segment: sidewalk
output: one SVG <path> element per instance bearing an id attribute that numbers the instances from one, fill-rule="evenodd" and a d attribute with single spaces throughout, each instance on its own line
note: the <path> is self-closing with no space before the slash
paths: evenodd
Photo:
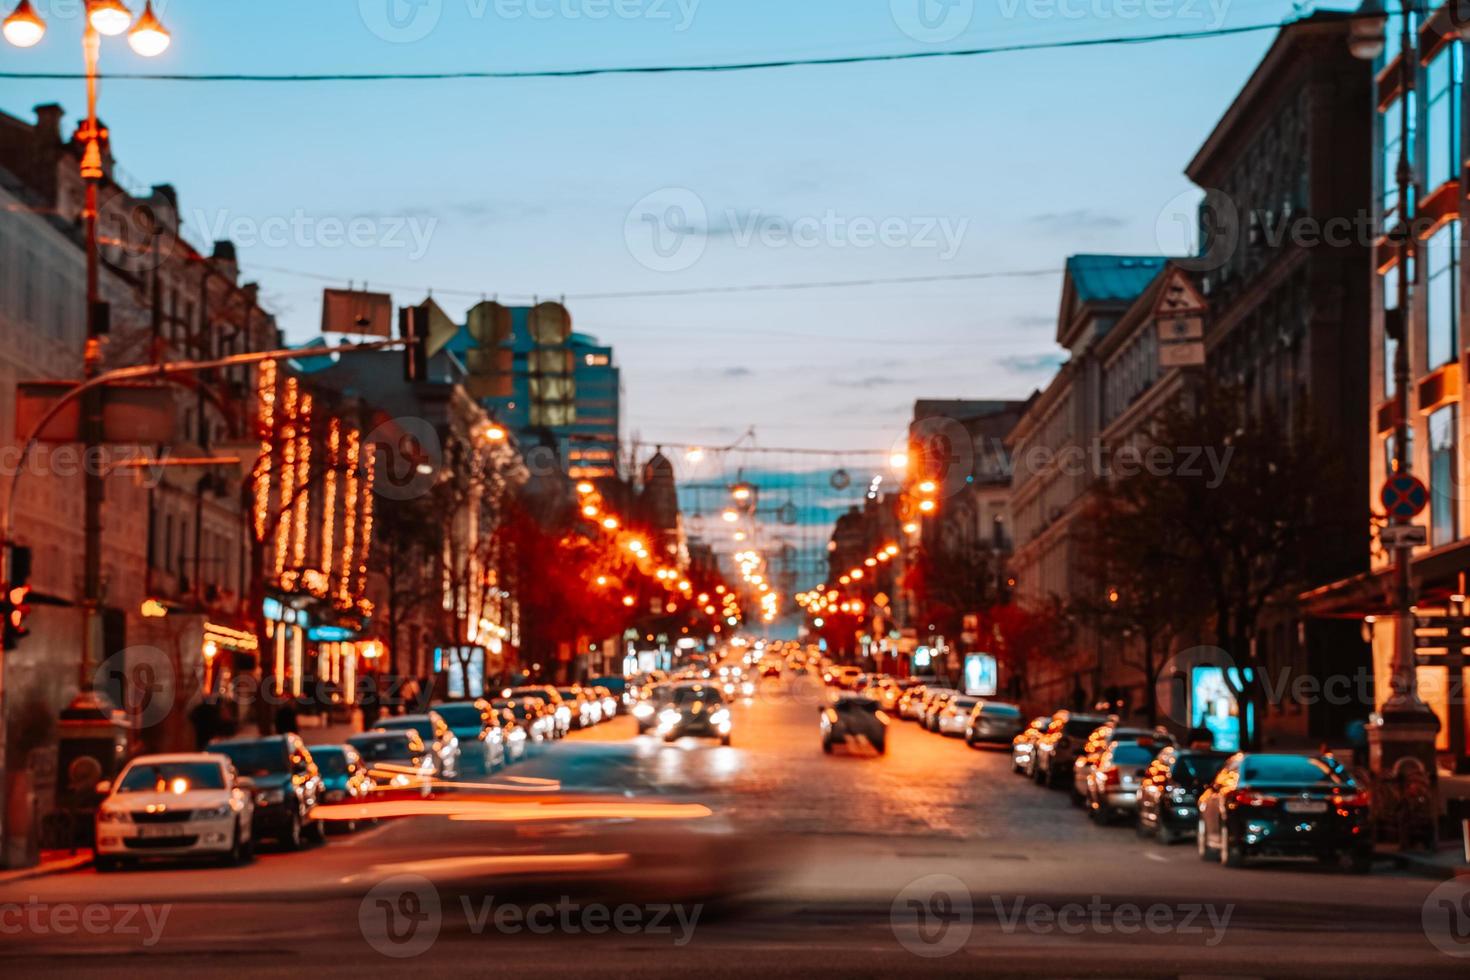
<path id="1" fill-rule="evenodd" d="M 1448 842 L 1443 841 L 1434 853 L 1419 851 L 1400 851 L 1396 845 L 1379 844 L 1375 850 L 1375 859 L 1379 861 L 1389 861 L 1399 869 L 1415 876 L 1438 880 L 1443 880 L 1470 875 L 1470 865 L 1466 865 L 1461 841 L 1456 840 Z"/>
<path id="2" fill-rule="evenodd" d="M 6 885 L 38 877 L 70 871 L 91 865 L 93 856 L 90 850 L 81 851 L 47 851 L 42 853 L 40 862 L 35 866 L 0 872 L 0 886 Z"/>

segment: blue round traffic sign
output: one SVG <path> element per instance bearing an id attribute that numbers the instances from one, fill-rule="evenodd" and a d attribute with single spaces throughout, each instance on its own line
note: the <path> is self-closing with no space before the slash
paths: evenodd
<path id="1" fill-rule="evenodd" d="M 1381 491 L 1380 499 L 1389 517 L 1412 518 L 1424 510 L 1428 499 L 1428 492 L 1424 484 L 1411 474 L 1395 474 L 1386 480 Z"/>

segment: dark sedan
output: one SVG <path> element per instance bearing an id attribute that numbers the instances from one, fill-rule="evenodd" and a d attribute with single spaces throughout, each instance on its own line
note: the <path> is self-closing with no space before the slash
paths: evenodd
<path id="1" fill-rule="evenodd" d="M 670 703 L 658 712 L 656 732 L 666 741 L 673 741 L 682 736 L 717 737 L 723 746 L 731 743 L 731 722 L 730 711 L 716 686 L 697 683 L 677 688 Z"/>
<path id="2" fill-rule="evenodd" d="M 841 696 L 832 704 L 819 709 L 823 752 L 831 754 L 836 746 L 859 744 L 865 740 L 879 755 L 885 753 L 888 718 L 876 699 L 858 695 Z"/>
<path id="3" fill-rule="evenodd" d="M 1310 755 L 1263 753 L 1238 753 L 1227 760 L 1208 788 L 1200 795 L 1197 840 L 1200 858 L 1239 868 L 1256 856 L 1313 856 L 1325 863 L 1339 863 L 1354 873 L 1366 873 L 1371 867 L 1373 848 L 1368 794 L 1355 783 L 1334 759 Z"/>
<path id="4" fill-rule="evenodd" d="M 1191 750 L 1171 746 L 1165 748 L 1153 761 L 1146 773 L 1138 795 L 1138 832 L 1142 835 L 1154 835 L 1160 843 L 1167 844 L 1195 835 L 1198 819 L 1198 795 L 1213 780 L 1228 757 L 1227 753 Z"/>
<path id="5" fill-rule="evenodd" d="M 323 800 L 329 804 L 352 804 L 369 802 L 373 795 L 375 784 L 368 771 L 368 767 L 355 748 L 349 745 L 318 745 L 310 748 L 313 759 L 316 763 L 323 782 L 324 791 Z M 357 828 L 357 820 L 333 821 L 328 826 L 350 832 Z"/>
<path id="6" fill-rule="evenodd" d="M 1010 743 L 1024 728 L 1024 719 L 1018 705 L 997 701 L 980 700 L 973 708 L 965 732 L 966 743 L 972 747 L 982 742 L 993 743 Z"/>
<path id="7" fill-rule="evenodd" d="M 211 744 L 208 751 L 229 757 L 238 775 L 250 779 L 255 788 L 253 834 L 256 838 L 269 837 L 292 849 L 301 848 L 306 839 L 321 841 L 324 837 L 324 827 L 310 813 L 323 800 L 325 789 L 317 766 L 301 738 L 293 733 L 262 738 L 222 741 Z"/>

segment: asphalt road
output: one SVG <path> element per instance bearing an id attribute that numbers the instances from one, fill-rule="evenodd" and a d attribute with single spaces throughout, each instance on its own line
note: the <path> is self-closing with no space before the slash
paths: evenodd
<path id="1" fill-rule="evenodd" d="M 1009 757 L 894 722 L 886 755 L 821 753 L 816 722 L 822 692 L 813 686 L 770 680 L 755 699 L 735 706 L 734 746 L 638 736 L 628 716 L 577 734 L 535 759 L 440 796 L 442 812 L 392 820 L 299 853 L 263 853 L 247 868 L 160 867 L 104 876 L 85 870 L 12 884 L 0 897 L 0 957 L 6 976 L 197 973 L 202 969 L 261 975 L 400 973 L 420 966 L 521 975 L 751 975 L 977 973 L 999 976 L 1464 976 L 1470 969 L 1470 938 L 1457 943 L 1453 920 L 1423 918 L 1463 895 L 1382 867 L 1364 878 L 1292 863 L 1232 870 L 1199 861 L 1191 845 L 1163 848 L 1125 828 L 1096 828 L 1060 794 L 1010 775 Z"/>

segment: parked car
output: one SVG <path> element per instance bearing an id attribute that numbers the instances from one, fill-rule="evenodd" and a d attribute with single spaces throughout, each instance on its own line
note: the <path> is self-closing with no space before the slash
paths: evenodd
<path id="1" fill-rule="evenodd" d="M 602 709 L 602 718 L 605 722 L 615 717 L 619 704 L 619 700 L 608 687 L 598 685 L 591 689 L 599 699 Z"/>
<path id="2" fill-rule="evenodd" d="M 459 743 L 461 764 L 472 774 L 489 774 L 506 765 L 508 761 L 506 738 L 499 715 L 489 701 L 482 699 L 438 704 L 434 710 L 443 718 Z"/>
<path id="3" fill-rule="evenodd" d="M 862 670 L 855 666 L 834 666 L 824 673 L 824 681 L 830 685 L 841 690 L 854 690 Z"/>
<path id="4" fill-rule="evenodd" d="M 367 764 L 350 744 L 310 746 L 310 751 L 323 781 L 323 802 L 327 804 L 354 804 L 370 802 L 376 786 L 369 773 Z M 324 821 L 324 825 L 329 829 L 341 829 L 347 832 L 356 831 L 358 824 L 356 819 Z"/>
<path id="5" fill-rule="evenodd" d="M 861 692 L 863 696 L 875 700 L 882 711 L 891 712 L 896 710 L 900 698 L 903 692 L 894 684 L 886 678 L 881 678 L 866 686 Z"/>
<path id="6" fill-rule="evenodd" d="M 1087 736 L 1108 720 L 1100 715 L 1074 713 L 1065 709 L 1054 713 L 1046 733 L 1036 741 L 1032 770 L 1037 783 L 1051 787 L 1059 786 L 1070 777 L 1073 766 Z"/>
<path id="7" fill-rule="evenodd" d="M 501 695 L 506 698 L 518 698 L 533 697 L 538 698 L 546 704 L 552 713 L 553 721 L 553 738 L 560 738 L 569 733 L 573 719 L 573 708 L 564 702 L 557 689 L 547 686 L 523 686 L 504 690 Z"/>
<path id="8" fill-rule="evenodd" d="M 903 691 L 898 700 L 896 710 L 899 717 L 905 720 L 918 720 L 927 688 L 920 684 L 909 687 Z"/>
<path id="9" fill-rule="evenodd" d="M 95 822 L 94 865 L 99 872 L 111 872 L 141 857 L 220 857 L 235 865 L 249 861 L 253 852 L 253 787 L 238 775 L 228 757 L 212 752 L 140 756 L 129 763 L 115 781 L 99 783 L 97 790 L 103 796 Z"/>
<path id="10" fill-rule="evenodd" d="M 1177 840 L 1194 836 L 1198 821 L 1198 795 L 1213 779 L 1229 756 L 1225 753 L 1184 749 L 1168 745 L 1155 758 L 1146 773 L 1139 791 L 1137 828 L 1140 835 L 1152 834 L 1162 844 L 1170 844 Z"/>
<path id="11" fill-rule="evenodd" d="M 551 740 L 554 736 L 554 717 L 544 702 L 534 698 L 506 699 L 493 699 L 490 704 L 504 716 L 508 715 L 513 718 L 517 727 L 523 734 L 521 755 L 543 742 Z M 516 761 L 517 756 L 513 753 L 512 761 Z"/>
<path id="12" fill-rule="evenodd" d="M 879 754 L 885 754 L 888 719 L 877 700 L 862 695 L 842 695 L 835 702 L 820 709 L 820 725 L 823 752 L 831 754 L 836 746 L 848 744 L 850 740 L 864 740 Z"/>
<path id="13" fill-rule="evenodd" d="M 456 779 L 459 775 L 461 751 L 459 740 L 440 714 L 435 710 L 430 710 L 423 714 L 412 714 L 379 719 L 374 730 L 396 731 L 412 730 L 417 732 L 428 748 L 434 762 L 436 776 L 441 779 Z"/>
<path id="14" fill-rule="evenodd" d="M 729 709 L 716 685 L 693 683 L 676 688 L 670 703 L 661 709 L 657 716 L 657 733 L 666 741 L 671 742 L 682 736 L 691 735 L 718 738 L 723 746 L 731 743 L 731 718 Z"/>
<path id="15" fill-rule="evenodd" d="M 1120 740 L 1113 743 L 1104 751 L 1090 775 L 1086 795 L 1086 805 L 1090 815 L 1097 823 L 1108 824 L 1118 817 L 1136 815 L 1138 792 L 1148 767 L 1163 747 L 1162 743 L 1153 740 L 1141 741 Z"/>
<path id="16" fill-rule="evenodd" d="M 1012 738 L 1012 767 L 1014 772 L 1030 777 L 1033 775 L 1034 748 L 1037 742 L 1045 733 L 1051 721 L 1050 717 L 1042 715 L 1031 719 L 1023 730 Z"/>
<path id="17" fill-rule="evenodd" d="M 391 731 L 379 729 L 348 737 L 348 744 L 357 751 L 369 768 L 369 774 L 373 778 L 380 796 L 388 795 L 426 798 L 432 795 L 435 772 L 435 765 L 432 753 L 414 729 Z"/>
<path id="18" fill-rule="evenodd" d="M 934 721 L 935 731 L 945 736 L 964 737 L 966 733 L 973 710 L 980 702 L 979 697 L 957 694 L 946 700 L 935 716 Z"/>
<path id="19" fill-rule="evenodd" d="M 602 711 L 600 701 L 590 696 L 588 692 L 579 687 L 566 687 L 557 689 L 564 703 L 571 707 L 573 727 L 580 729 L 591 727 L 601 721 Z"/>
<path id="20" fill-rule="evenodd" d="M 222 754 L 229 758 L 239 776 L 249 779 L 254 786 L 253 837 L 274 839 L 290 849 L 300 849 L 308 839 L 320 842 L 324 837 L 324 826 L 312 817 L 312 811 L 323 798 L 324 786 L 318 768 L 301 738 L 293 733 L 268 737 L 220 741 L 209 745 L 209 751 Z"/>
<path id="21" fill-rule="evenodd" d="M 1172 744 L 1172 739 L 1164 730 L 1125 726 L 1116 721 L 1110 721 L 1095 729 L 1087 738 L 1080 754 L 1074 762 L 1072 800 L 1080 806 L 1086 801 L 1091 776 L 1102 756 L 1113 744 L 1125 741 Z"/>
<path id="22" fill-rule="evenodd" d="M 1356 874 L 1370 871 L 1373 851 L 1369 796 L 1334 759 L 1315 755 L 1276 753 L 1238 753 L 1230 757 L 1198 799 L 1197 846 L 1202 860 L 1217 860 L 1229 867 L 1240 867 L 1256 856 L 1313 855 L 1323 862 L 1338 862 Z"/>
<path id="23" fill-rule="evenodd" d="M 1019 706 L 1005 702 L 979 699 L 973 707 L 965 725 L 964 735 L 967 745 L 973 747 L 982 742 L 1008 744 L 1023 728 L 1023 719 Z"/>
<path id="24" fill-rule="evenodd" d="M 950 699 L 956 696 L 957 692 L 951 689 L 940 689 L 930 688 L 926 696 L 920 721 L 921 726 L 933 733 L 939 731 L 938 722 L 939 714 Z"/>

